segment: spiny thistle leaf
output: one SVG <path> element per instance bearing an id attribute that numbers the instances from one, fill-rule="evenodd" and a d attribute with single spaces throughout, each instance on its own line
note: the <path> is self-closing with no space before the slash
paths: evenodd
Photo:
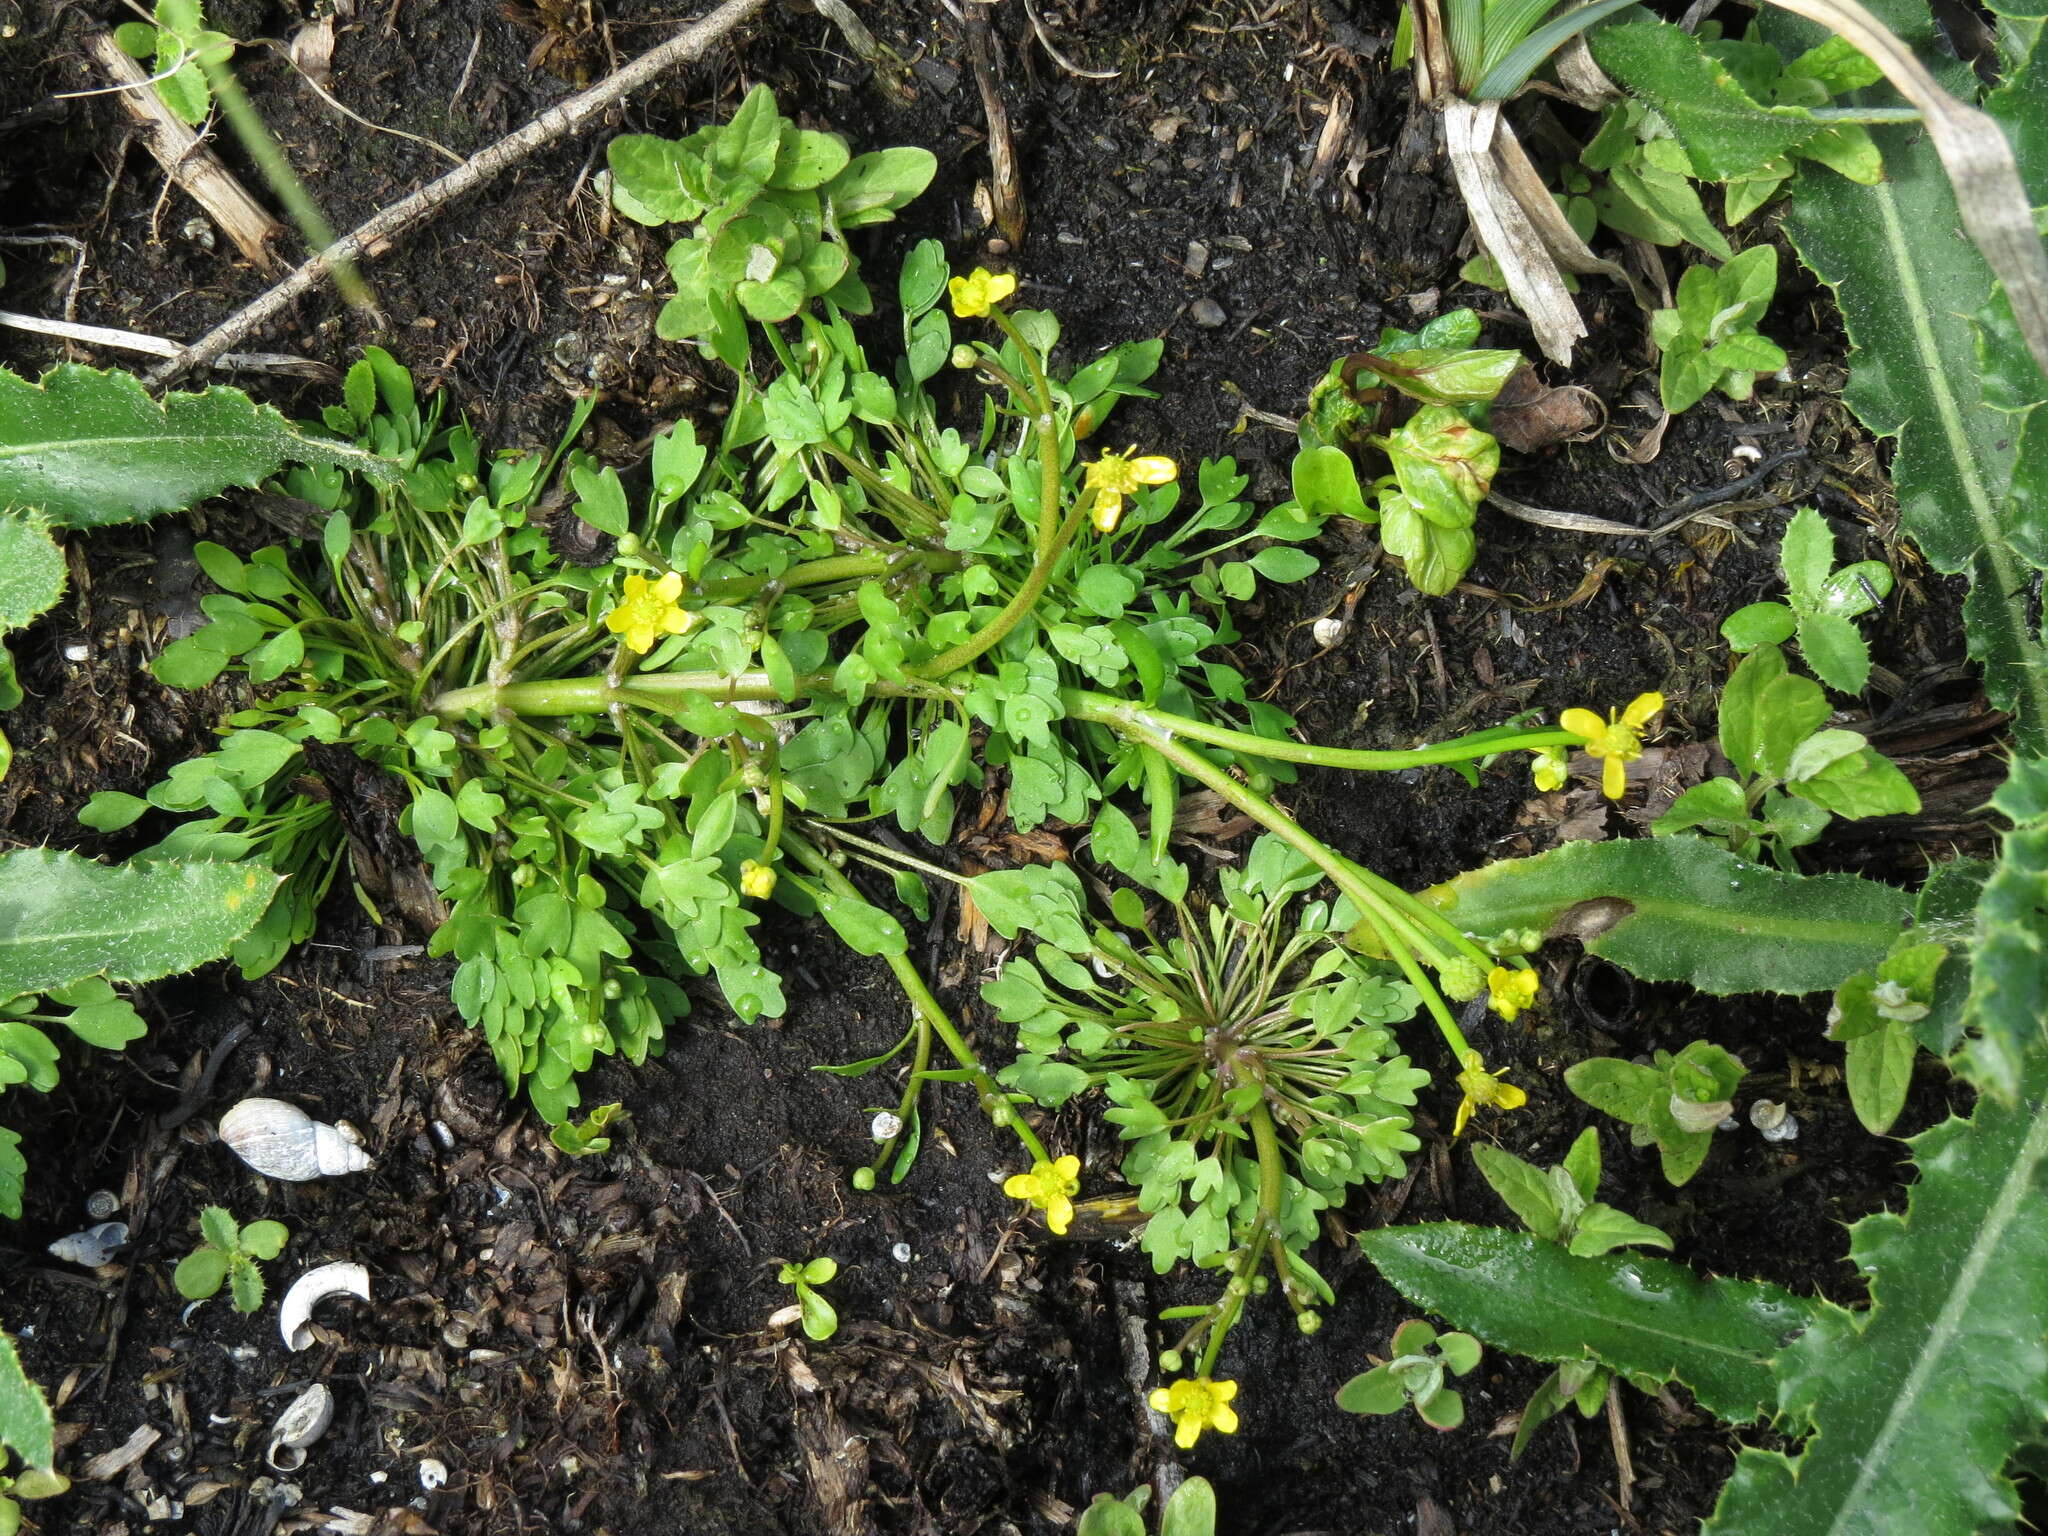
<path id="1" fill-rule="evenodd" d="M 191 506 L 229 486 L 254 486 L 289 462 L 343 465 L 376 478 L 389 478 L 396 472 L 381 459 L 351 445 L 305 435 L 271 407 L 258 405 L 238 389 L 220 387 L 153 400 L 133 375 L 65 364 L 48 371 L 37 383 L 0 368 L 0 505 L 33 508 L 55 526 L 85 528 L 132 521 Z"/>
<path id="2" fill-rule="evenodd" d="M 1573 844 L 1534 857 L 1498 861 L 1424 893 L 1467 932 L 1490 935 L 1523 928 L 1568 925 L 1589 950 L 1647 980 L 1682 981 L 1713 995 L 1747 992 L 1804 993 L 1831 988 L 1882 960 L 1912 908 L 1907 894 L 1851 875 L 1793 876 L 1742 860 L 1697 838 L 1664 838 Z"/>

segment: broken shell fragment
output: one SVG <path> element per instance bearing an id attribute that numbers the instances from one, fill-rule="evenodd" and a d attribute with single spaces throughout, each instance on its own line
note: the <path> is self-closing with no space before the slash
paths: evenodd
<path id="1" fill-rule="evenodd" d="M 372 1166 L 371 1160 L 347 1130 L 317 1121 L 296 1105 L 270 1098 L 248 1098 L 231 1107 L 219 1122 L 219 1138 L 255 1171 L 269 1178 L 297 1182 L 366 1170 Z"/>
<path id="2" fill-rule="evenodd" d="M 1345 621 L 1334 616 L 1327 616 L 1313 621 L 1312 634 L 1316 643 L 1325 649 L 1335 646 L 1343 636 L 1347 627 Z"/>
<path id="3" fill-rule="evenodd" d="M 302 1275 L 288 1290 L 280 1307 L 279 1324 L 281 1335 L 288 1349 L 295 1352 L 307 1348 L 313 1341 L 311 1314 L 319 1303 L 331 1296 L 352 1295 L 367 1301 L 371 1296 L 367 1269 L 359 1263 L 337 1262 L 321 1266 Z"/>
<path id="4" fill-rule="evenodd" d="M 295 1399 L 274 1424 L 266 1458 L 273 1469 L 285 1472 L 297 1471 L 307 1460 L 307 1449 L 325 1433 L 332 1421 L 334 1410 L 333 1394 L 326 1385 L 316 1383 Z"/>
<path id="5" fill-rule="evenodd" d="M 1674 1094 L 1669 1097 L 1669 1112 L 1682 1131 L 1695 1134 L 1719 1129 L 1732 1113 L 1732 1103 L 1725 1100 L 1706 1103 L 1698 1103 Z"/>
<path id="6" fill-rule="evenodd" d="M 419 1464 L 418 1475 L 421 1486 L 427 1492 L 433 1492 L 444 1486 L 448 1482 L 449 1472 L 446 1464 L 437 1458 L 426 1458 Z"/>
<path id="7" fill-rule="evenodd" d="M 123 1222 L 105 1222 L 59 1239 L 48 1245 L 47 1251 L 60 1260 L 93 1269 L 105 1266 L 128 1241 L 129 1227 Z"/>

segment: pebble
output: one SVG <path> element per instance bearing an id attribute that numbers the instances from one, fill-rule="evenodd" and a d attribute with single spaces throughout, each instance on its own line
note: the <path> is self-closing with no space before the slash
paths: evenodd
<path id="1" fill-rule="evenodd" d="M 1222 306 L 1211 299 L 1205 298 L 1196 301 L 1191 308 L 1191 317 L 1197 326 L 1208 329 L 1218 328 L 1225 324 L 1228 316 Z"/>

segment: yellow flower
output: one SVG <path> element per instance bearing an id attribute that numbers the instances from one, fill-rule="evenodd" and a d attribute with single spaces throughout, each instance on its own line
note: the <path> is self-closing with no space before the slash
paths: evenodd
<path id="1" fill-rule="evenodd" d="M 1539 990 L 1539 977 L 1533 970 L 1495 965 L 1488 973 L 1486 982 L 1491 1008 L 1505 1020 L 1512 1022 L 1519 1012 L 1533 1004 Z"/>
<path id="2" fill-rule="evenodd" d="M 1229 1405 L 1237 1392 L 1238 1384 L 1233 1381 L 1215 1381 L 1201 1377 L 1175 1381 L 1169 1386 L 1156 1389 L 1149 1396 L 1150 1407 L 1172 1418 L 1176 1425 L 1175 1444 L 1183 1450 L 1192 1448 L 1203 1431 L 1211 1428 L 1225 1434 L 1237 1432 L 1238 1414 Z"/>
<path id="3" fill-rule="evenodd" d="M 1016 289 L 1018 280 L 1011 274 L 991 274 L 987 269 L 976 268 L 967 278 L 951 277 L 948 287 L 955 316 L 962 319 L 988 316 L 991 306 L 1007 299 Z"/>
<path id="4" fill-rule="evenodd" d="M 1561 789 L 1568 780 L 1568 757 L 1560 747 L 1549 747 L 1533 752 L 1532 777 L 1536 788 L 1543 793 Z"/>
<path id="5" fill-rule="evenodd" d="M 1619 800 L 1625 792 L 1625 764 L 1641 756 L 1643 727 L 1664 708 L 1664 697 L 1655 691 L 1639 694 L 1618 716 L 1611 709 L 1605 721 L 1593 710 L 1578 708 L 1565 711 L 1559 720 L 1563 729 L 1585 741 L 1588 754 L 1603 761 L 1602 792 L 1610 799 Z"/>
<path id="6" fill-rule="evenodd" d="M 742 861 L 739 872 L 739 885 L 742 895 L 757 900 L 765 900 L 772 896 L 777 884 L 776 870 L 748 858 Z"/>
<path id="7" fill-rule="evenodd" d="M 1006 1196 L 1022 1200 L 1045 1213 L 1048 1228 L 1056 1235 L 1065 1235 L 1075 1213 L 1071 1197 L 1078 1191 L 1080 1162 L 1077 1156 L 1067 1155 L 1052 1161 L 1037 1161 L 1028 1173 L 1013 1175 L 1004 1182 L 1003 1190 Z"/>
<path id="8" fill-rule="evenodd" d="M 1486 1070 L 1478 1051 L 1466 1051 L 1461 1058 L 1463 1069 L 1456 1077 L 1463 1094 L 1454 1122 L 1453 1137 L 1461 1136 L 1476 1108 L 1483 1105 L 1504 1110 L 1521 1108 L 1528 1101 L 1524 1090 L 1501 1081 L 1499 1076 Z"/>
<path id="9" fill-rule="evenodd" d="M 1105 534 L 1114 532 L 1120 520 L 1123 498 L 1136 492 L 1140 487 L 1166 484 L 1177 478 L 1177 467 L 1171 459 L 1161 456 L 1135 457 L 1135 446 L 1123 454 L 1106 453 L 1085 467 L 1084 491 L 1094 496 L 1090 519 L 1097 530 Z"/>
<path id="10" fill-rule="evenodd" d="M 669 572 L 652 583 L 637 573 L 624 577 L 624 597 L 604 618 L 605 627 L 621 637 L 626 647 L 643 656 L 653 647 L 658 636 L 684 634 L 698 622 L 698 616 L 682 608 L 679 603 L 684 578 L 677 572 Z"/>

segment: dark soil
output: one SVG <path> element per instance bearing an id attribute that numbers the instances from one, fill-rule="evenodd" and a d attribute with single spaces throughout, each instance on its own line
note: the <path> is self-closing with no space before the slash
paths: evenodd
<path id="1" fill-rule="evenodd" d="M 1276 1304 L 1255 1309 L 1229 1345 L 1245 1427 L 1177 1454 L 1133 1394 L 1126 1342 L 1195 1288 L 1106 1243 L 1053 1242 L 995 1187 L 1008 1154 L 965 1096 L 942 1096 L 917 1169 L 889 1195 L 852 1194 L 870 1109 L 896 1088 L 811 1071 L 891 1044 L 905 1011 L 888 973 L 790 919 L 768 947 L 790 980 L 787 1018 L 741 1027 L 707 1004 L 646 1071 L 601 1070 L 586 1101 L 623 1100 L 632 1118 L 610 1155 L 572 1162 L 513 1104 L 448 1001 L 442 964 L 384 950 L 425 936 L 373 925 L 340 881 L 315 939 L 260 983 L 220 967 L 146 992 L 151 1035 L 118 1058 L 70 1052 L 56 1093 L 6 1098 L 33 1168 L 26 1216 L 6 1237 L 7 1323 L 58 1406 L 69 1469 L 153 1430 L 141 1456 L 35 1513 L 47 1530 L 261 1532 L 1056 1532 L 1094 1495 L 1187 1469 L 1217 1482 L 1226 1533 L 1687 1531 L 1711 1506 L 1735 1440 L 1676 1393 L 1622 1397 L 1632 1489 L 1604 1422 L 1558 1419 L 1511 1469 L 1506 1429 L 1544 1370 L 1489 1356 L 1457 1433 L 1338 1414 L 1330 1399 L 1405 1314 L 1345 1235 L 1378 1221 L 1508 1218 L 1447 1138 L 1450 1100 L 1432 1090 L 1413 1178 L 1354 1201 L 1316 1258 L 1340 1296 L 1311 1342 Z M 1265 503 L 1284 496 L 1290 441 L 1241 409 L 1293 414 L 1332 357 L 1465 302 L 1493 315 L 1493 345 L 1528 341 L 1494 294 L 1457 285 L 1463 221 L 1405 77 L 1384 68 L 1392 9 L 1234 0 L 1042 0 L 1036 10 L 1067 59 L 1118 79 L 1080 79 L 1034 41 L 1022 5 L 991 8 L 1030 222 L 1012 262 L 1030 300 L 1058 311 L 1072 356 L 1146 334 L 1166 337 L 1159 401 L 1130 408 L 1116 434 L 1183 461 L 1234 453 Z M 1877 459 L 1838 405 L 1841 341 L 1826 301 L 1790 278 L 1767 328 L 1794 352 L 1793 379 L 1682 417 L 1653 464 L 1622 463 L 1598 440 L 1510 462 L 1510 495 L 1643 526 L 1750 473 L 1756 456 L 1792 455 L 1705 520 L 1657 541 L 1563 533 L 1487 513 L 1470 581 L 1447 600 L 1418 600 L 1364 530 L 1324 537 L 1322 575 L 1244 612 L 1238 664 L 1322 742 L 1388 746 L 1657 687 L 1671 700 L 1667 742 L 1711 741 L 1721 616 L 1771 590 L 1777 530 L 1791 505 L 1818 504 L 1852 556 L 1897 564 L 1869 712 L 1928 800 L 1926 815 L 1831 840 L 1820 859 L 1902 881 L 1976 840 L 1996 721 L 1974 701 L 1949 590 L 1896 545 Z M 661 243 L 608 217 L 590 182 L 605 135 L 556 146 L 410 236 L 371 267 L 383 325 L 317 293 L 257 345 L 344 367 L 364 342 L 388 346 L 497 442 L 552 442 L 575 390 L 604 389 L 593 443 L 623 459 L 656 423 L 715 404 L 694 357 L 652 339 Z M 1898 1199 L 1901 1149 L 1855 1125 L 1812 1005 L 1645 987 L 1558 944 L 1543 955 L 1546 1006 L 1482 1042 L 1532 1093 L 1528 1111 L 1481 1124 L 1522 1155 L 1553 1162 L 1591 1115 L 1559 1082 L 1570 1060 L 1717 1039 L 1801 1120 L 1792 1145 L 1731 1133 L 1681 1192 L 1606 1125 L 1607 1199 L 1673 1232 L 1682 1260 L 1854 1301 L 1844 1223 Z M 114 4 L 26 0 L 24 24 L 0 45 L 0 186 L 15 233 L 78 243 L 6 244 L 6 307 L 191 339 L 267 285 L 162 177 L 105 95 L 81 43 Z M 152 529 L 74 542 L 74 597 L 13 644 L 29 700 L 5 722 L 19 754 L 0 798 L 6 839 L 120 853 L 72 819 L 94 789 L 139 791 L 202 742 L 233 696 L 168 693 L 140 669 L 191 603 L 194 533 L 246 549 L 275 536 L 232 500 Z M 864 19 L 914 67 L 879 78 L 805 7 L 774 9 L 704 67 L 634 101 L 613 127 L 680 132 L 727 111 L 753 80 L 860 146 L 917 142 L 939 152 L 941 179 L 866 256 L 883 283 L 911 239 L 938 235 L 961 264 L 987 258 L 985 119 L 956 8 L 936 0 L 872 0 Z M 468 154 L 667 34 L 674 9 L 644 0 L 359 0 L 339 6 L 331 92 L 363 117 Z M 1358 780 L 1311 775 L 1283 798 L 1336 845 L 1411 886 L 1557 837 L 1637 830 L 1585 790 L 1542 798 L 1506 763 L 1473 790 L 1447 771 Z M 334 1258 L 368 1266 L 375 1302 L 328 1309 L 314 1349 L 287 1355 L 271 1319 L 179 1299 L 169 1277 L 209 1202 L 293 1228 L 278 1280 Z M 268 50 L 244 49 L 237 68 L 332 222 L 348 228 L 446 168 L 440 155 L 335 117 Z M 265 1184 L 211 1140 L 217 1112 L 257 1088 L 357 1124 L 376 1171 L 327 1184 Z M 1640 320 L 1588 285 L 1593 335 L 1576 370 L 1630 441 L 1650 419 Z M 766 1322 L 789 1298 L 777 1260 L 834 1255 L 840 1334 L 822 1346 Z M 263 1465 L 268 1422 L 313 1380 L 336 1392 L 335 1428 L 289 1478 Z M 119 1263 L 91 1274 L 45 1256 L 98 1189 L 116 1192 L 133 1239 Z M 939 922 L 928 951 L 949 1003 L 1002 1055 L 967 982 L 978 964 Z M 212 19 L 236 37 L 288 39 L 306 19 L 294 3 L 217 0 Z M 1114 1134 L 1077 1112 L 1047 1132 L 1113 1184 Z M 1650 800 L 1700 776 L 1703 757 L 1646 757 Z M 0 356 L 30 372 L 66 354 L 41 339 L 0 331 Z M 326 387 L 243 379 L 287 409 L 316 411 Z M 1931 1077 L 1912 1098 L 1903 1132 L 1944 1114 L 1948 1089 Z M 236 1025 L 249 1031 L 206 1089 L 199 1065 Z M 1350 623 L 1322 652 L 1307 624 L 1336 611 Z M 1417 1061 L 1449 1078 L 1441 1045 L 1414 1030 Z"/>

